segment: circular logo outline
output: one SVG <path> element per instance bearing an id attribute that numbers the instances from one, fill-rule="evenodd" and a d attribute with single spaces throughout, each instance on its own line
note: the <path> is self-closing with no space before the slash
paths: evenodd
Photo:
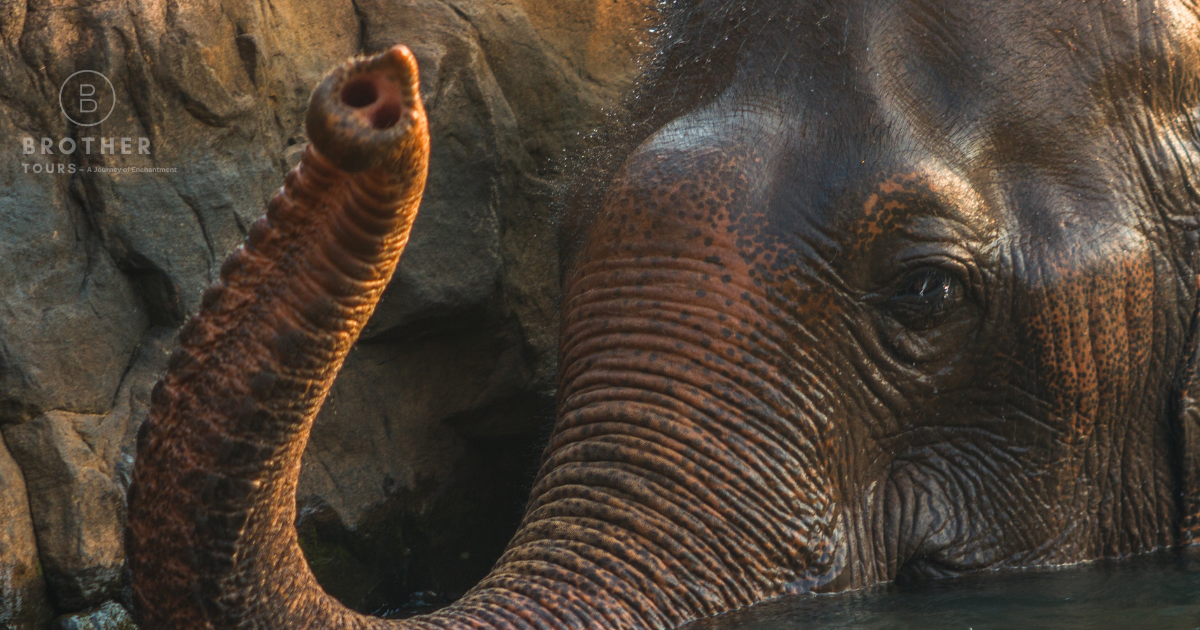
<path id="1" fill-rule="evenodd" d="M 81 70 L 70 74 L 60 87 L 59 99 L 60 109 L 66 118 L 80 127 L 89 127 L 101 124 L 109 117 L 115 109 L 116 97 L 115 87 L 107 77 L 98 71 L 90 70 Z M 98 122 L 87 124 L 77 121 L 68 114 L 62 100 L 63 95 L 63 91 L 72 78 L 80 74 L 86 73 L 95 74 L 103 78 L 108 86 L 113 97 L 113 102 L 108 113 Z"/>

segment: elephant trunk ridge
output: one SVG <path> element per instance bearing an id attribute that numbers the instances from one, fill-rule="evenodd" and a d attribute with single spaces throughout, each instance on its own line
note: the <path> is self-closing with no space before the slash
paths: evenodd
<path id="1" fill-rule="evenodd" d="M 182 329 L 166 374 L 152 391 L 150 415 L 138 434 L 138 456 L 129 496 L 130 514 L 127 542 L 135 602 L 142 628 L 362 627 L 375 622 L 348 610 L 322 592 L 308 568 L 294 535 L 295 493 L 301 458 L 313 421 L 343 361 L 391 277 L 407 239 L 424 188 L 429 151 L 427 122 L 418 96 L 415 61 L 406 48 L 397 47 L 374 57 L 351 60 L 331 73 L 314 93 L 306 122 L 312 142 L 269 205 L 266 215 L 251 225 L 246 243 L 224 261 L 218 282 L 203 294 L 200 311 Z"/>

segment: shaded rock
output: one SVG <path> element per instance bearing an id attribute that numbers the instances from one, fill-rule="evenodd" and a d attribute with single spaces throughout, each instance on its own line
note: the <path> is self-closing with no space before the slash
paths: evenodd
<path id="1" fill-rule="evenodd" d="M 149 3 L 118 12 L 103 3 L 38 3 L 2 8 L 4 44 L 0 50 L 0 137 L 12 140 L 0 176 L 0 269 L 0 423 L 26 421 L 51 408 L 84 413 L 107 413 L 131 353 L 149 324 L 177 325 L 197 307 L 200 291 L 215 279 L 215 266 L 240 242 L 282 179 L 284 144 L 299 132 L 309 92 L 327 68 L 358 51 L 358 20 L 351 2 L 277 2 L 265 13 L 244 2 L 192 2 L 170 7 Z M 83 69 L 103 73 L 117 92 L 113 112 L 103 123 L 87 128 L 73 126 L 58 110 L 59 87 L 69 75 Z M 90 154 L 83 149 L 82 137 L 148 139 L 150 154 L 102 153 L 97 140 Z M 80 138 L 75 153 L 24 154 L 24 138 Z M 166 170 L 162 172 L 109 172 L 133 168 Z M 56 174 L 59 166 L 80 169 L 74 174 Z M 36 175 L 33 170 L 55 169 L 55 175 Z"/>
<path id="2" fill-rule="evenodd" d="M 465 591 L 490 567 L 517 525 L 540 448 L 541 428 L 553 410 L 553 393 L 522 389 L 529 378 L 520 351 L 511 334 L 465 320 L 462 329 L 445 330 L 406 343 L 359 345 L 346 361 L 354 366 L 351 378 L 340 378 L 317 420 L 301 471 L 299 522 L 302 544 L 322 585 L 349 605 L 370 611 L 398 607 L 412 590 Z M 384 405 L 371 392 L 389 392 Z"/>
<path id="3" fill-rule="evenodd" d="M 68 135 L 66 121 L 57 110 L 57 87 L 28 71 L 15 46 L 16 38 L 6 38 L 35 23 L 37 11 L 19 11 L 2 17 L 6 39 L 0 57 L 0 137 L 8 139 L 5 168 L 0 169 L 0 218 L 0 275 L 0 424 L 28 420 L 46 409 L 63 408 L 96 413 L 107 411 L 131 354 L 146 326 L 146 314 L 133 286 L 98 240 L 82 206 L 73 197 L 69 176 L 33 172 L 59 166 L 56 155 L 24 155 L 23 137 L 59 139 Z M 47 59 L 47 73 L 63 68 Z"/>
<path id="4" fill-rule="evenodd" d="M 34 524 L 37 532 L 41 559 L 52 594 L 59 609 L 76 610 L 100 603 L 117 594 L 124 555 L 122 547 L 123 491 L 113 479 L 113 469 L 86 440 L 85 435 L 93 435 L 103 416 L 51 411 L 28 423 L 5 427 L 4 436 L 26 476 Z"/>
<path id="5" fill-rule="evenodd" d="M 97 607 L 79 613 L 64 615 L 56 619 L 51 626 L 51 630 L 137 630 L 132 617 L 126 609 L 116 602 L 109 601 Z"/>
<path id="6" fill-rule="evenodd" d="M 49 408 L 68 408 L 88 412 L 103 412 L 109 407 L 132 352 L 146 325 L 146 315 L 129 279 L 120 273 L 110 255 L 93 239 L 85 217 L 71 203 L 64 179 L 0 169 L 0 221 L 0 280 L 0 423 L 24 421 Z M 12 138 L 19 135 L 0 112 L 0 137 Z"/>
<path id="7" fill-rule="evenodd" d="M 52 615 L 38 560 L 38 552 L 24 480 L 21 471 L 0 439 L 0 630 L 31 630 L 44 628 Z"/>
<path id="8" fill-rule="evenodd" d="M 112 411 L 104 415 L 51 411 L 28 423 L 3 427 L 4 438 L 27 479 L 30 509 L 46 580 L 58 610 L 73 611 L 96 605 L 118 594 L 124 557 L 125 496 L 132 469 L 137 427 L 145 416 L 151 386 L 165 365 L 171 330 L 156 327 L 146 338 L 125 378 Z"/>

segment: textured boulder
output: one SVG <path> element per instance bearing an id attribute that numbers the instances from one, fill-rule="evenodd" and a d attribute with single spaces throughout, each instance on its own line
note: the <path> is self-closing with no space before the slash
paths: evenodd
<path id="1" fill-rule="evenodd" d="M 461 591 L 486 570 L 516 524 L 553 402 L 558 284 L 552 199 L 568 176 L 566 159 L 631 83 L 651 0 L 616 3 L 575 0 L 279 0 L 266 7 L 241 0 L 205 0 L 162 4 L 135 0 L 117 12 L 109 2 L 0 3 L 0 138 L 12 138 L 0 167 L 0 428 L 27 482 L 40 559 L 57 613 L 73 613 L 119 596 L 124 502 L 133 438 L 145 412 L 144 399 L 180 326 L 227 253 L 236 247 L 306 143 L 301 122 L 309 93 L 327 68 L 352 55 L 406 42 L 417 56 L 434 139 L 429 189 L 401 267 L 318 419 L 305 460 L 300 490 L 302 539 L 320 581 L 350 605 L 375 612 L 438 593 Z M 85 128 L 62 116 L 59 88 L 80 69 L 102 73 L 112 85 L 110 116 Z M 116 138 L 116 151 L 60 151 L 63 138 Z M 16 591 L 0 582 L 0 612 Z M 121 138 L 149 150 L 121 153 Z"/>
<path id="2" fill-rule="evenodd" d="M 10 455 L 4 442 L 0 439 L 0 628 L 15 630 L 43 629 L 51 614 L 37 554 L 38 550 L 30 514 L 26 488 L 21 471 Z"/>
<path id="3" fill-rule="evenodd" d="M 2 427 L 4 438 L 25 476 L 32 520 L 38 534 L 38 552 L 57 609 L 71 611 L 101 604 L 120 593 L 124 553 L 125 496 L 133 463 L 133 444 L 137 429 L 147 410 L 150 387 L 164 367 L 171 330 L 157 327 L 140 348 L 109 413 L 102 415 L 49 411 L 30 422 Z"/>
<path id="4" fill-rule="evenodd" d="M 33 520 L 39 534 L 39 550 L 44 570 L 57 606 L 62 609 L 75 610 L 104 602 L 118 593 L 123 559 L 121 521 L 124 509 L 121 488 L 114 482 L 111 470 L 90 441 L 101 437 L 103 416 L 51 411 L 28 423 L 7 427 L 4 436 L 27 477 Z"/>

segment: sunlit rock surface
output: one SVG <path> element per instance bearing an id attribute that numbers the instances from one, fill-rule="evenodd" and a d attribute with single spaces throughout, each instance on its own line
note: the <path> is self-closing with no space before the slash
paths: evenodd
<path id="1" fill-rule="evenodd" d="M 0 439 L 0 628 L 35 628 L 44 626 L 51 614 L 46 595 L 45 585 L 38 561 L 38 549 L 29 510 L 27 492 L 21 470 L 9 453 L 2 439 Z"/>

